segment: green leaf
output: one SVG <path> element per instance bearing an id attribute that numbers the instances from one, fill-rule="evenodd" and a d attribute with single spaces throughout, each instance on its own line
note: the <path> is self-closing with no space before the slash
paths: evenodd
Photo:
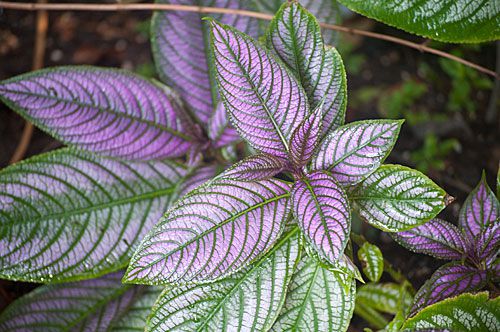
<path id="1" fill-rule="evenodd" d="M 127 162 L 98 156 L 71 149 L 62 149 L 37 156 L 0 171 L 0 278 L 37 282 L 58 282 L 79 280 L 99 276 L 125 267 L 140 240 L 162 215 L 174 199 L 177 186 L 186 173 L 184 166 L 168 161 L 142 162 Z"/>
<path id="2" fill-rule="evenodd" d="M 76 282 L 41 286 L 33 291 L 13 302 L 0 316 L 0 331 L 38 331 L 42 332 L 69 331 L 143 331 L 149 311 L 159 293 L 159 289 L 154 287 L 145 287 L 122 285 L 120 281 L 122 272 L 117 272 L 95 279 Z"/>
<path id="3" fill-rule="evenodd" d="M 376 171 L 357 186 L 349 195 L 354 203 L 354 207 L 362 218 L 375 227 L 388 232 L 398 232 L 413 228 L 426 222 L 435 217 L 446 205 L 446 193 L 430 179 L 420 172 L 400 165 L 383 165 Z"/>
<path id="4" fill-rule="evenodd" d="M 500 331 L 500 297 L 489 300 L 487 291 L 473 295 L 468 293 L 452 298 L 447 299 L 429 306 L 420 311 L 417 315 L 406 321 L 402 330 L 419 330 L 442 329 L 453 331 L 466 331 L 483 332 Z"/>
<path id="5" fill-rule="evenodd" d="M 305 257 L 300 261 L 292 279 L 284 306 L 271 331 L 346 331 L 353 313 L 356 288 L 354 279 L 341 273 L 330 271 L 324 268 L 314 259 Z"/>
<path id="6" fill-rule="evenodd" d="M 497 1 L 485 0 L 472 1 L 468 0 L 442 0 L 438 1 L 430 0 L 374 0 L 370 1 L 362 0 L 340 0 L 340 2 L 352 10 L 366 16 L 415 34 L 441 41 L 459 43 L 476 43 L 495 40 L 500 38 L 500 6 Z"/>
<path id="7" fill-rule="evenodd" d="M 363 272 L 372 282 L 377 282 L 381 278 L 383 271 L 384 263 L 382 254 L 379 248 L 375 245 L 365 242 L 358 252 L 358 257 L 361 262 L 362 266 Z"/>
<path id="8" fill-rule="evenodd" d="M 284 235 L 276 245 L 258 261 L 244 270 L 225 278 L 208 284 L 188 285 L 175 288 L 169 287 L 162 293 L 154 307 L 147 324 L 147 331 L 237 331 L 241 330 L 250 331 L 267 331 L 275 320 L 285 300 L 286 290 L 292 276 L 299 254 L 298 229 L 294 228 Z"/>
<path id="9" fill-rule="evenodd" d="M 358 302 L 382 312 L 392 314 L 397 314 L 401 307 L 409 308 L 412 303 L 412 295 L 407 291 L 406 287 L 402 287 L 401 285 L 393 283 L 372 283 L 370 284 L 362 285 L 357 289 L 356 302 Z"/>

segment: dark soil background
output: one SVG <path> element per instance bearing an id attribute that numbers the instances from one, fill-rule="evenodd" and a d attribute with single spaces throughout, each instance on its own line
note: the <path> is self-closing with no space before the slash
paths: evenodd
<path id="1" fill-rule="evenodd" d="M 439 157 L 443 163 L 441 169 L 430 168 L 425 173 L 457 200 L 440 215 L 445 219 L 456 223 L 459 208 L 468 193 L 480 179 L 482 169 L 486 170 L 489 184 L 495 189 L 495 178 L 500 157 L 500 130 L 498 114 L 492 123 L 487 124 L 485 119 L 492 92 L 490 88 L 481 90 L 471 89 L 470 98 L 475 106 L 474 112 L 460 110 L 448 115 L 449 119 L 442 123 L 430 121 L 414 126 L 405 124 L 395 149 L 387 161 L 415 167 L 411 152 L 422 147 L 424 139 L 423 133 L 430 132 L 442 139 L 455 139 L 461 147 Z M 360 93 L 368 88 L 385 92 L 398 90 L 409 77 L 427 88 L 427 93 L 409 105 L 410 109 L 424 110 L 430 114 L 442 114 L 446 108 L 448 92 L 452 89 L 451 78 L 444 73 L 438 57 L 401 46 L 378 40 L 345 35 L 339 39 L 339 48 L 344 57 L 347 69 L 349 94 L 347 121 L 383 117 L 375 100 L 360 101 Z M 45 66 L 83 64 L 126 68 L 147 75 L 154 75 L 148 33 L 150 13 L 144 12 L 104 13 L 90 12 L 50 12 Z M 7 10 L 0 14 L 0 80 L 30 71 L 32 63 L 36 15 L 32 13 Z M 396 244 L 387 236 L 367 226 L 361 226 L 362 230 L 367 238 L 380 246 L 385 257 L 398 269 L 402 271 L 417 289 L 443 263 L 426 256 L 411 253 Z M 0 103 L 0 168 L 6 167 L 18 144 L 25 120 Z M 357 16 L 350 16 L 344 24 L 393 35 L 419 42 L 425 40 Z M 494 42 L 475 49 L 460 49 L 465 58 L 489 68 L 495 68 L 496 52 Z M 0 281 L 0 311 L 15 299 L 34 288 L 34 284 Z M 35 129 L 26 157 L 54 149 L 62 145 L 39 130 Z M 423 63 L 438 77 L 437 81 L 429 82 L 420 73 Z M 439 44 L 440 49 L 455 50 L 461 46 Z M 493 80 L 484 74 L 479 74 L 480 79 Z"/>

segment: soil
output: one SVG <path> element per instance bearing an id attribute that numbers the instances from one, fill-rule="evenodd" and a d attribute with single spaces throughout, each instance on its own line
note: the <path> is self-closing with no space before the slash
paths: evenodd
<path id="1" fill-rule="evenodd" d="M 147 30 L 149 14 L 145 12 L 111 13 L 62 12 L 50 12 L 49 25 L 45 62 L 45 66 L 82 64 L 125 68 L 133 70 L 151 65 L 151 55 Z M 444 138 L 456 138 L 460 143 L 462 152 L 453 152 L 445 159 L 445 170 L 427 172 L 430 177 L 457 199 L 440 216 L 445 219 L 456 222 L 460 205 L 464 200 L 468 191 L 476 185 L 483 169 L 487 171 L 488 182 L 494 188 L 500 152 L 500 134 L 498 117 L 492 125 L 484 121 L 491 91 L 474 96 L 478 110 L 473 119 L 463 115 L 461 125 L 452 126 L 439 135 Z M 366 56 L 359 74 L 348 74 L 349 98 L 353 96 L 356 90 L 369 86 L 397 86 L 405 77 L 416 76 L 419 63 L 426 62 L 438 73 L 442 74 L 437 57 L 404 47 L 373 39 L 351 37 L 356 46 L 353 54 L 362 54 Z M 35 14 L 8 10 L 0 14 L 0 80 L 30 71 L 33 54 Z M 386 258 L 407 276 L 416 288 L 420 287 L 436 268 L 444 263 L 425 256 L 411 253 L 396 244 L 385 234 L 369 229 L 365 235 L 380 246 Z M 19 141 L 25 120 L 0 103 L 0 168 L 6 167 Z M 422 144 L 419 132 L 423 128 L 415 128 L 405 125 L 393 154 L 389 157 L 388 162 L 413 166 L 408 154 Z M 34 284 L 0 281 L 0 311 L 13 300 L 36 287 Z M 54 149 L 62 145 L 36 128 L 25 157 L 27 157 Z M 366 20 L 357 16 L 346 23 L 353 26 L 365 25 L 378 32 L 390 34 L 420 42 L 424 39 Z M 479 52 L 469 51 L 466 58 L 489 68 L 495 68 L 495 45 L 488 45 Z M 348 106 L 348 121 L 380 117 L 375 105 L 352 108 Z M 431 97 L 420 103 L 431 112 L 441 112 L 447 101 L 433 94 L 433 87 L 429 86 Z M 428 130 L 442 130 L 431 126 Z"/>

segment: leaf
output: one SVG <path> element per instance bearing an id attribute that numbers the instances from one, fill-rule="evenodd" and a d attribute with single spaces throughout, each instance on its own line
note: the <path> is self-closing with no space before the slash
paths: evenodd
<path id="1" fill-rule="evenodd" d="M 293 132 L 290 143 L 290 159 L 295 166 L 299 168 L 305 166 L 312 157 L 315 151 L 319 141 L 321 130 L 321 104 L 317 109 L 307 116 Z"/>
<path id="2" fill-rule="evenodd" d="M 394 0 L 377 0 L 373 1 L 355 0 L 341 0 L 339 1 L 350 9 L 363 15 L 377 20 L 387 24 L 418 35 L 445 42 L 462 43 L 477 43 L 496 40 L 500 38 L 500 7 L 497 3 L 484 0 L 479 1 L 457 0 L 443 0 L 439 1 L 425 0 L 421 1 L 409 0 L 398 1 Z"/>
<path id="3" fill-rule="evenodd" d="M 227 113 L 222 102 L 217 104 L 217 105 L 209 121 L 208 128 L 208 135 L 211 140 L 214 147 L 219 148 L 232 144 L 240 140 L 240 136 L 234 128 L 230 126 Z"/>
<path id="4" fill-rule="evenodd" d="M 299 226 L 305 236 L 307 241 L 321 257 L 331 263 L 337 261 L 343 252 L 348 240 L 350 232 L 350 211 L 348 199 L 343 190 L 331 175 L 325 172 L 315 172 L 307 175 L 295 183 L 292 189 L 293 212 Z"/>
<path id="5" fill-rule="evenodd" d="M 337 1 L 327 0 L 301 0 L 300 3 L 304 7 L 321 22 L 332 24 L 338 24 L 341 20 L 341 9 L 340 9 Z M 284 1 L 280 0 L 254 0 L 256 6 L 259 11 L 274 14 L 280 9 Z M 322 32 L 326 44 L 333 45 L 337 40 L 337 34 L 335 30 L 325 29 Z"/>
<path id="6" fill-rule="evenodd" d="M 219 177 L 241 181 L 257 181 L 271 178 L 286 169 L 286 161 L 271 155 L 263 154 L 259 154 L 250 156 L 237 163 L 220 175 Z"/>
<path id="7" fill-rule="evenodd" d="M 356 287 L 353 279 L 337 272 L 333 272 L 321 267 L 317 260 L 303 256 L 292 278 L 284 306 L 271 331 L 346 331 L 353 313 Z"/>
<path id="8" fill-rule="evenodd" d="M 456 296 L 463 293 L 477 291 L 483 288 L 486 284 L 486 271 L 463 265 L 459 263 L 450 263 L 440 267 L 422 287 L 418 291 L 414 298 L 414 303 L 410 312 L 410 317 L 425 307 L 450 297 Z"/>
<path id="9" fill-rule="evenodd" d="M 62 142 L 86 150 L 104 155 L 133 160 L 145 160 L 178 157 L 184 155 L 193 143 L 196 131 L 188 117 L 182 110 L 173 96 L 165 89 L 133 74 L 122 70 L 83 66 L 69 66 L 35 71 L 0 82 L 0 99 L 23 117 Z"/>
<path id="10" fill-rule="evenodd" d="M 255 41 L 244 34 L 228 26 L 212 21 L 212 44 L 214 55 L 215 69 L 222 99 L 235 127 L 243 138 L 247 140 L 252 146 L 263 152 L 286 159 L 289 151 L 288 143 L 293 132 L 309 112 L 305 92 L 291 73 L 280 63 Z"/>
<path id="11" fill-rule="evenodd" d="M 125 162 L 93 155 L 66 148 L 37 156 L 6 168 L 0 172 L 0 278 L 36 282 L 61 282 L 96 277 L 124 267 L 128 262 L 139 241 L 157 221 L 175 197 L 176 185 L 187 172 L 182 165 L 167 161 L 145 162 Z"/>
<path id="12" fill-rule="evenodd" d="M 267 331 L 275 320 L 285 299 L 286 290 L 292 276 L 299 252 L 297 227 L 284 236 L 273 248 L 254 264 L 231 276 L 208 284 L 190 285 L 173 288 L 167 288 L 160 296 L 148 321 L 147 331 L 242 331 Z"/>
<path id="13" fill-rule="evenodd" d="M 209 34 L 207 25 L 202 22 L 202 18 L 208 15 L 194 12 L 172 11 L 157 11 L 153 16 L 151 25 L 152 51 L 157 70 L 162 80 L 177 91 L 201 123 L 207 124 L 218 99 L 213 76 L 208 67 L 209 59 Z M 238 9 L 250 9 L 248 0 L 156 0 L 157 3 L 164 3 Z M 215 18 L 240 30 L 250 34 L 256 36 L 258 28 L 257 20 L 239 15 L 211 15 Z"/>
<path id="14" fill-rule="evenodd" d="M 460 211 L 459 216 L 459 225 L 463 228 L 468 239 L 473 243 L 484 228 L 491 223 L 500 222 L 500 205 L 495 195 L 489 187 L 486 181 L 485 175 L 483 174 L 482 179 L 473 191 L 469 194 Z"/>
<path id="15" fill-rule="evenodd" d="M 358 183 L 375 171 L 382 163 L 391 151 L 397 139 L 402 122 L 398 120 L 369 120 L 351 123 L 338 128 L 327 136 L 321 145 L 317 154 L 312 161 L 312 169 L 317 170 L 329 170 L 341 185 L 353 185 Z"/>
<path id="16" fill-rule="evenodd" d="M 347 97 L 347 87 L 345 70 L 340 56 L 334 48 L 325 48 L 319 24 L 314 16 L 297 3 L 285 2 L 270 24 L 266 38 L 268 48 L 273 50 L 278 56 L 296 75 L 307 94 L 311 109 L 317 108 L 323 102 L 323 134 L 326 134 L 344 123 Z"/>
<path id="17" fill-rule="evenodd" d="M 500 297 L 490 300 L 486 291 L 475 295 L 469 294 L 465 294 L 439 302 L 424 309 L 414 317 L 406 321 L 403 330 L 418 330 L 445 329 L 451 331 L 464 331 L 487 332 L 496 331 L 500 330 Z"/>
<path id="18" fill-rule="evenodd" d="M 230 180 L 218 179 L 198 188 L 177 202 L 148 234 L 142 242 L 132 259 L 124 280 L 128 282 L 150 284 L 180 283 L 217 280 L 239 270 L 267 251 L 280 236 L 289 213 L 289 185 L 276 179 L 254 182 L 241 182 Z"/>
<path id="19" fill-rule="evenodd" d="M 393 283 L 370 283 L 358 287 L 356 297 L 356 302 L 358 302 L 382 312 L 392 314 L 397 314 L 401 307 L 402 306 L 408 307 L 411 306 L 412 298 L 411 294 L 403 287 L 401 285 Z M 401 299 L 403 303 L 400 303 Z"/>
<path id="20" fill-rule="evenodd" d="M 358 252 L 358 257 L 362 265 L 364 274 L 367 276 L 370 281 L 375 282 L 379 281 L 382 275 L 384 267 L 384 263 L 382 254 L 379 248 L 375 245 L 366 242 L 361 247 Z"/>
<path id="21" fill-rule="evenodd" d="M 115 330 L 126 331 L 125 326 L 130 326 L 129 332 L 133 330 L 131 325 L 124 325 L 134 313 L 139 304 L 150 305 L 147 300 L 159 292 L 153 288 L 146 289 L 138 286 L 123 286 L 120 281 L 122 272 L 116 272 L 99 278 L 77 282 L 41 286 L 13 302 L 0 316 L 0 331 L 98 331 Z M 144 329 L 146 315 L 136 320 L 135 327 Z"/>
<path id="22" fill-rule="evenodd" d="M 399 165 L 383 165 L 354 189 L 349 196 L 353 202 L 355 208 L 361 217 L 373 226 L 388 232 L 400 232 L 423 224 L 436 216 L 445 206 L 446 193 L 432 181 L 423 174 L 415 170 Z"/>
<path id="23" fill-rule="evenodd" d="M 488 225 L 486 228 L 481 231 L 476 240 L 475 251 L 475 256 L 481 260 L 488 260 L 499 254 L 500 244 L 500 222 L 498 221 Z"/>
<path id="24" fill-rule="evenodd" d="M 453 260 L 461 260 L 466 256 L 467 250 L 466 242 L 460 230 L 452 224 L 440 219 L 433 219 L 424 224 L 406 231 L 397 233 L 392 233 L 391 236 L 394 240 L 407 249 L 415 252 L 429 255 L 440 259 Z"/>
<path id="25" fill-rule="evenodd" d="M 205 183 L 215 177 L 219 171 L 219 165 L 207 165 L 202 165 L 194 169 L 187 175 L 182 183 L 178 185 L 178 193 L 179 191 L 178 197 L 182 197 L 191 191 Z"/>

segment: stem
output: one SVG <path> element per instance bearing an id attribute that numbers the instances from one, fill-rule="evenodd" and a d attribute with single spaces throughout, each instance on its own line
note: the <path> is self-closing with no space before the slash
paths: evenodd
<path id="1" fill-rule="evenodd" d="M 365 305 L 359 301 L 356 301 L 355 307 L 354 309 L 354 313 L 363 319 L 367 322 L 373 327 L 377 329 L 377 330 L 382 329 L 387 326 L 389 322 L 384 316 L 374 309 Z"/>
<path id="2" fill-rule="evenodd" d="M 147 10 L 178 11 L 194 12 L 202 14 L 230 14 L 250 17 L 267 20 L 271 20 L 273 15 L 253 11 L 213 7 L 193 6 L 169 4 L 147 3 L 127 4 L 123 3 L 111 4 L 96 4 L 74 3 L 70 4 L 60 3 L 45 4 L 29 3 L 21 3 L 6 1 L 0 1 L 0 8 L 21 10 L 34 11 L 40 10 L 61 11 L 124 11 Z M 336 25 L 324 23 L 320 23 L 320 26 L 326 29 L 335 30 L 345 33 L 349 33 L 382 40 L 402 45 L 432 54 L 447 58 L 460 63 L 494 77 L 498 77 L 495 72 L 487 68 L 453 55 L 430 47 L 424 44 L 415 43 L 407 40 L 383 34 Z"/>

